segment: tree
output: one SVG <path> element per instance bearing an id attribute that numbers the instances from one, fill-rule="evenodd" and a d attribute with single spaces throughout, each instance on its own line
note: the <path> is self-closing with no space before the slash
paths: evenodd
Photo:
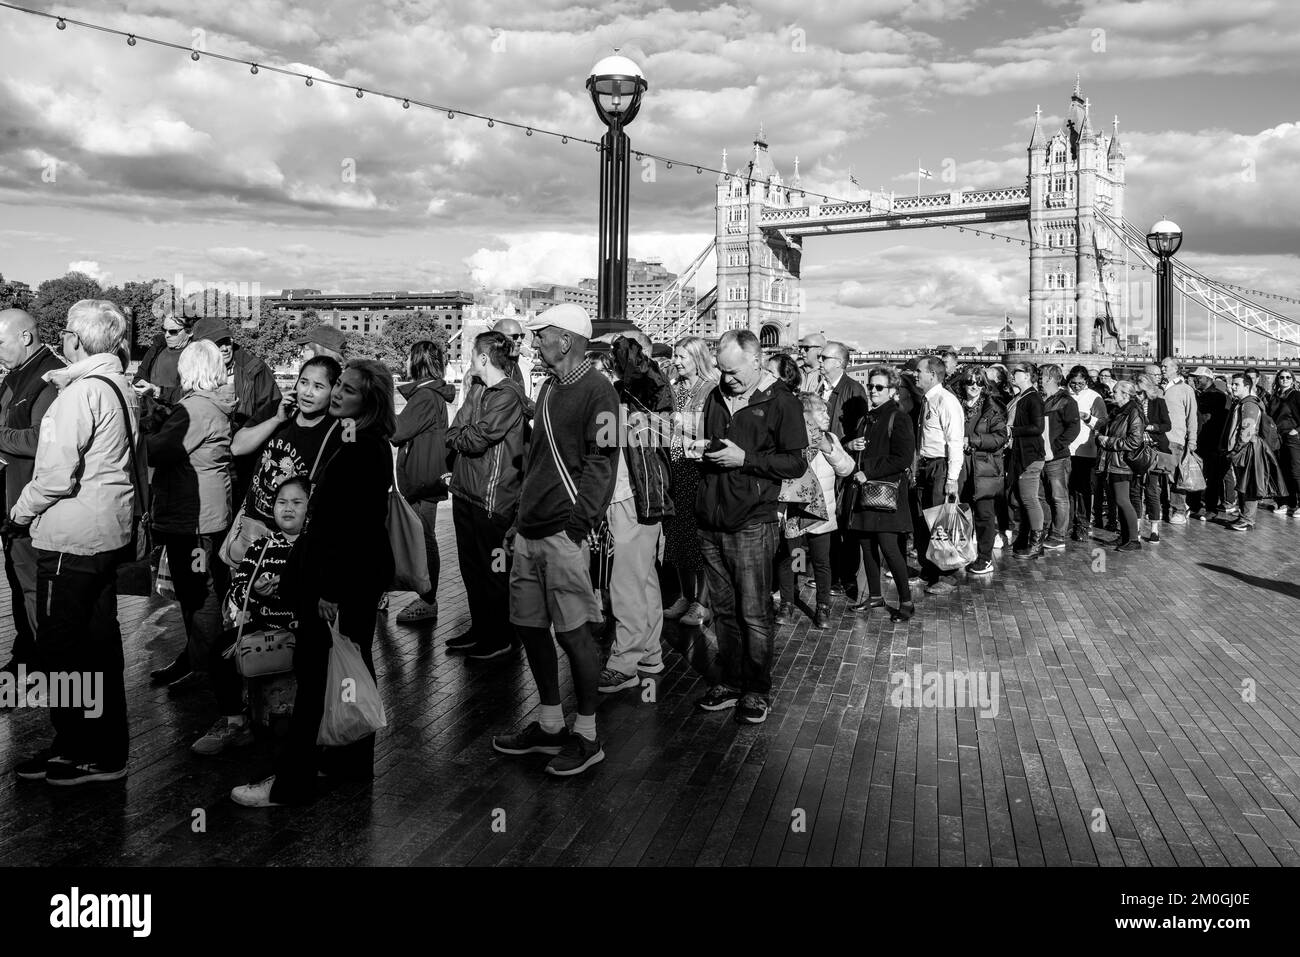
<path id="1" fill-rule="evenodd" d="M 346 354 L 349 359 L 373 359 L 385 365 L 391 373 L 401 375 L 405 365 L 405 355 L 397 352 L 393 345 L 384 334 L 366 334 L 358 332 L 345 332 Z"/>
<path id="2" fill-rule="evenodd" d="M 420 311 L 409 316 L 401 315 L 392 317 L 387 321 L 383 334 L 399 358 L 400 365 L 404 367 L 406 358 L 413 343 L 423 340 L 429 340 L 441 344 L 445 350 L 448 342 L 448 335 L 442 320 L 436 314 Z"/>
<path id="3" fill-rule="evenodd" d="M 296 341 L 301 329 L 292 325 L 291 320 L 264 306 L 258 322 L 256 341 L 253 347 L 255 353 L 273 368 L 295 363 L 301 348 Z"/>
<path id="4" fill-rule="evenodd" d="M 67 314 L 72 305 L 81 300 L 103 298 L 103 290 L 99 283 L 88 275 L 78 272 L 69 272 L 64 276 L 44 281 L 38 288 L 32 310 L 37 320 L 41 340 L 59 352 L 60 348 L 59 337 L 66 324 Z"/>
<path id="5" fill-rule="evenodd" d="M 14 283 L 5 281 L 3 274 L 0 274 L 0 309 L 7 309 L 14 308 L 28 310 L 31 306 L 31 296 L 29 291 L 19 289 Z"/>
<path id="6" fill-rule="evenodd" d="M 172 286 L 166 280 L 157 279 L 150 281 L 139 282 L 133 281 L 104 290 L 103 297 L 116 303 L 121 307 L 131 322 L 134 331 L 133 340 L 136 351 L 141 352 L 149 347 L 160 334 L 163 318 L 175 311 Z"/>

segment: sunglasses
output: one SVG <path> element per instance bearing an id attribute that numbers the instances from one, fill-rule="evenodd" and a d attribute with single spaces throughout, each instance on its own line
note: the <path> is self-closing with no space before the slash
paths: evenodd
<path id="1" fill-rule="evenodd" d="M 180 328 L 170 328 L 164 326 L 162 332 L 167 336 L 171 336 L 180 334 L 183 330 Z"/>
<path id="2" fill-rule="evenodd" d="M 1277 378 L 1281 381 L 1293 381 L 1293 376 L 1289 375 L 1279 375 Z"/>
<path id="3" fill-rule="evenodd" d="M 875 392 L 881 392 L 886 391 L 891 387 L 887 385 L 879 385 L 871 384 L 866 387 L 868 391 Z"/>

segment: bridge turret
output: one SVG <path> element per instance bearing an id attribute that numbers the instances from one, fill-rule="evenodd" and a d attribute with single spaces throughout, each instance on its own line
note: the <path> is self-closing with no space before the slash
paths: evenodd
<path id="1" fill-rule="evenodd" d="M 1029 337 L 1034 340 L 1041 335 L 1045 306 L 1047 299 L 1045 274 L 1050 212 L 1048 204 L 1048 144 L 1041 126 L 1041 105 L 1035 109 L 1035 125 L 1028 149 L 1029 163 L 1028 186 L 1029 199 L 1030 271 L 1029 296 Z"/>
<path id="2" fill-rule="evenodd" d="M 1099 144 L 1090 120 L 1090 102 L 1085 99 L 1079 133 L 1079 152 L 1077 176 L 1075 229 L 1076 243 L 1075 325 L 1076 349 L 1081 352 L 1092 351 L 1097 304 L 1098 278 L 1100 267 L 1098 246 L 1094 239 L 1096 208 L 1098 198 Z"/>

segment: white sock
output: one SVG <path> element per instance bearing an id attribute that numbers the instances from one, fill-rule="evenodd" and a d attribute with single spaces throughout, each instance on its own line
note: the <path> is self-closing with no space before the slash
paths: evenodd
<path id="1" fill-rule="evenodd" d="M 240 714 L 238 715 L 226 716 L 227 724 L 233 726 L 243 726 L 247 720 L 245 715 Z"/>
<path id="2" fill-rule="evenodd" d="M 543 731 L 550 734 L 555 734 L 564 730 L 564 715 L 562 705 L 549 706 L 542 704 L 539 723 Z"/>
<path id="3" fill-rule="evenodd" d="M 575 718 L 573 732 L 580 735 L 590 741 L 596 741 L 596 724 L 595 715 L 586 715 L 578 714 Z"/>

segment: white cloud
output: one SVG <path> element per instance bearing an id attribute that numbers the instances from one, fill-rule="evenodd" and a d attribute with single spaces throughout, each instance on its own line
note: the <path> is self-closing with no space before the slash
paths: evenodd
<path id="1" fill-rule="evenodd" d="M 99 282 L 101 286 L 107 286 L 112 275 L 108 270 L 102 269 L 98 261 L 89 260 L 71 261 L 67 267 L 66 272 L 80 272 Z"/>

